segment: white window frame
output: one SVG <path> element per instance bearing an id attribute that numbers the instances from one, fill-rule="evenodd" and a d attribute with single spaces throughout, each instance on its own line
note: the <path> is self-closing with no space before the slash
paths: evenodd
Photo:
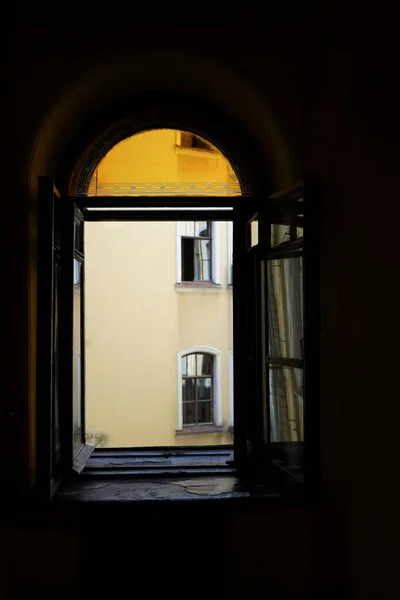
<path id="1" fill-rule="evenodd" d="M 220 223 L 216 221 L 212 221 L 211 241 L 212 245 L 211 252 L 212 261 L 211 270 L 211 281 L 216 285 L 221 285 L 220 266 Z M 182 249 L 181 238 L 185 231 L 185 222 L 177 222 L 176 227 L 176 284 L 182 284 Z"/>
<path id="2" fill-rule="evenodd" d="M 197 353 L 203 353 L 213 355 L 213 420 L 216 427 L 222 427 L 222 396 L 221 373 L 221 352 L 216 348 L 205 346 L 194 346 L 189 348 L 182 350 L 177 353 L 177 395 L 178 405 L 177 410 L 177 430 L 180 431 L 183 429 L 183 416 L 182 393 L 182 358 L 187 355 Z"/>

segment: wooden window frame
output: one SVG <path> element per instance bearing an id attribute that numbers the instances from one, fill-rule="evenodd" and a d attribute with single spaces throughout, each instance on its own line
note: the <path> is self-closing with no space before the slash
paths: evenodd
<path id="1" fill-rule="evenodd" d="M 317 205 L 313 200 L 318 195 L 313 182 L 299 185 L 269 197 L 267 201 L 262 197 L 187 197 L 183 198 L 165 197 L 96 197 L 78 196 L 60 197 L 50 180 L 43 178 L 39 189 L 57 198 L 62 207 L 65 247 L 61 246 L 61 265 L 64 255 L 74 254 L 72 230 L 73 209 L 80 211 L 84 221 L 233 221 L 233 293 L 234 399 L 234 464 L 239 475 L 261 477 L 278 476 L 294 490 L 314 499 L 318 496 L 320 478 L 319 473 L 319 294 L 318 227 Z M 303 244 L 306 265 L 307 301 L 304 305 L 305 315 L 305 363 L 314 374 L 306 380 L 304 464 L 305 473 L 303 483 L 275 461 L 270 442 L 270 413 L 266 388 L 266 370 L 265 337 L 268 333 L 263 296 L 265 289 L 260 273 L 260 263 L 281 251 L 297 252 L 297 240 L 290 240 L 279 248 L 270 248 L 270 224 L 276 216 L 281 219 L 280 208 L 283 202 L 291 202 L 305 186 L 307 205 L 302 223 L 307 232 Z M 45 318 L 48 295 L 53 298 L 53 274 L 50 287 L 40 267 L 40 284 L 38 290 L 38 318 L 42 328 L 38 348 L 38 393 L 38 407 L 37 414 L 38 432 L 47 432 L 43 439 L 38 435 L 38 470 L 45 497 L 51 498 L 55 490 L 52 479 L 50 442 L 52 427 L 52 399 L 49 395 L 47 381 L 52 381 L 49 366 L 52 362 L 52 338 L 44 333 L 50 333 L 51 327 Z M 65 365 L 63 366 L 64 378 L 61 416 L 63 431 L 61 438 L 62 476 L 67 472 L 80 475 L 93 449 L 84 443 L 75 456 L 72 451 L 71 429 L 72 419 L 72 391 Z M 39 231 L 43 243 L 39 244 L 41 263 L 53 269 L 54 258 L 47 262 L 42 259 L 47 256 L 44 246 L 54 239 L 54 229 L 50 235 L 43 235 L 55 224 L 42 210 L 42 221 L 46 224 Z M 63 315 L 61 358 L 66 359 L 71 353 L 72 314 Z M 73 291 L 73 263 L 69 262 L 69 266 L 61 275 L 61 295 L 68 297 Z M 257 216 L 258 224 L 258 244 L 251 246 L 251 223 Z M 212 206 L 224 206 L 227 210 L 213 210 Z"/>

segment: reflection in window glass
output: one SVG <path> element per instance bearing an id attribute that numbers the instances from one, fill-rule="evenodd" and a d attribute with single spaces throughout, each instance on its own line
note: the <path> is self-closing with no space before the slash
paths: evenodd
<path id="1" fill-rule="evenodd" d="M 75 450 L 81 445 L 82 441 L 81 419 L 82 385 L 81 354 L 81 316 L 82 300 L 81 291 L 82 269 L 82 263 L 74 259 L 74 271 L 77 275 L 74 285 L 73 314 L 73 446 Z"/>
<path id="2" fill-rule="evenodd" d="M 304 437 L 303 426 L 303 369 L 275 366 L 270 365 L 269 370 L 269 384 L 270 406 L 271 430 L 271 442 L 286 442 L 303 441 Z"/>
<path id="3" fill-rule="evenodd" d="M 204 221 L 199 221 L 194 223 L 194 236 L 203 237 L 210 237 L 211 233 L 210 232 L 210 222 Z"/>
<path id="4" fill-rule="evenodd" d="M 289 358 L 303 359 L 303 341 L 304 337 L 303 328 L 303 261 L 302 257 L 272 260 L 268 261 L 268 311 L 269 333 L 269 345 L 268 354 Z"/>
<path id="5" fill-rule="evenodd" d="M 288 225 L 271 224 L 271 247 L 290 240 L 290 229 Z"/>
<path id="6" fill-rule="evenodd" d="M 195 280 L 200 281 L 209 281 L 211 278 L 211 240 L 201 240 L 195 239 L 195 254 L 194 258 L 195 262 Z"/>
<path id="7" fill-rule="evenodd" d="M 250 225 L 251 237 L 251 247 L 252 247 L 258 244 L 258 237 L 259 233 L 258 228 L 258 219 L 252 221 Z"/>

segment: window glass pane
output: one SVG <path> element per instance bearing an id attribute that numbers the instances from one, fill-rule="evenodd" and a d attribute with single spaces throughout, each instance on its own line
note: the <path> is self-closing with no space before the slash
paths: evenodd
<path id="1" fill-rule="evenodd" d="M 250 226 L 251 242 L 251 247 L 252 247 L 258 244 L 258 219 L 256 219 L 251 222 Z"/>
<path id="2" fill-rule="evenodd" d="M 195 240 L 195 252 L 196 258 L 203 260 L 210 260 L 210 254 L 211 244 L 210 240 Z"/>
<path id="3" fill-rule="evenodd" d="M 292 442 L 303 441 L 304 437 L 303 424 L 303 370 L 296 368 L 273 366 L 269 365 L 269 386 L 270 408 L 271 430 L 271 442 Z"/>
<path id="4" fill-rule="evenodd" d="M 268 307 L 269 341 L 268 353 L 272 355 L 290 358 L 303 359 L 303 341 L 304 337 L 303 312 L 303 261 L 302 257 L 272 260 L 268 261 Z"/>
<path id="5" fill-rule="evenodd" d="M 83 251 L 83 234 L 82 225 L 79 221 L 75 220 L 74 223 L 74 248 L 81 252 Z"/>
<path id="6" fill-rule="evenodd" d="M 196 400 L 195 399 L 195 381 L 196 380 L 188 378 L 190 379 L 183 379 L 182 382 L 182 398 L 183 402 L 192 401 Z"/>
<path id="7" fill-rule="evenodd" d="M 195 240 L 195 279 L 200 280 L 207 281 L 211 279 L 211 244 L 210 240 Z"/>
<path id="8" fill-rule="evenodd" d="M 209 222 L 205 221 L 197 221 L 199 222 L 195 222 L 195 230 L 194 234 L 195 236 L 204 237 L 210 237 L 209 226 Z"/>
<path id="9" fill-rule="evenodd" d="M 211 378 L 198 378 L 197 381 L 197 398 L 200 400 L 207 400 L 211 399 L 212 387 L 211 382 Z"/>
<path id="10" fill-rule="evenodd" d="M 269 366 L 269 375 L 270 416 L 271 428 L 271 457 L 273 461 L 282 466 L 289 472 L 300 480 L 303 480 L 304 425 L 303 388 L 303 379 L 304 373 L 302 369 L 283 367 Z"/>
<path id="11" fill-rule="evenodd" d="M 191 354 L 186 356 L 187 364 L 186 370 L 187 368 L 186 374 L 195 376 L 196 374 L 196 354 Z"/>
<path id="12" fill-rule="evenodd" d="M 198 423 L 212 423 L 212 405 L 211 401 L 202 401 L 198 402 Z"/>
<path id="13" fill-rule="evenodd" d="M 78 448 L 82 442 L 81 417 L 82 385 L 81 352 L 81 309 L 82 305 L 81 288 L 80 284 L 82 277 L 82 264 L 74 258 L 74 268 L 78 273 L 78 283 L 74 285 L 73 304 L 73 443 L 74 449 Z"/>
<path id="14" fill-rule="evenodd" d="M 211 279 L 211 264 L 209 260 L 204 260 L 202 261 L 196 260 L 195 269 L 195 280 L 198 281 L 210 281 Z"/>
<path id="15" fill-rule="evenodd" d="M 271 224 L 271 247 L 281 243 L 286 242 L 290 240 L 290 230 L 289 226 L 285 225 L 275 224 Z"/>
<path id="16" fill-rule="evenodd" d="M 184 425 L 193 424 L 195 423 L 195 402 L 186 402 L 184 403 L 183 404 L 183 423 Z"/>
<path id="17" fill-rule="evenodd" d="M 60 246 L 60 221 L 61 223 L 60 214 L 60 202 L 59 200 L 56 196 L 54 199 L 54 212 L 55 210 L 54 217 L 54 245 L 59 248 Z"/>
<path id="18" fill-rule="evenodd" d="M 81 274 L 80 267 L 80 262 L 76 260 L 74 260 L 74 285 L 79 285 L 80 283 L 80 278 Z"/>
<path id="19" fill-rule="evenodd" d="M 59 418 L 59 334 L 59 324 L 60 278 L 60 265 L 56 260 L 55 264 L 54 283 L 54 329 L 53 352 L 53 391 L 52 395 L 53 403 L 53 457 L 54 465 L 58 464 L 60 452 L 60 441 Z"/>
<path id="20" fill-rule="evenodd" d="M 213 361 L 213 356 L 209 354 L 197 354 L 197 375 L 212 375 Z"/>

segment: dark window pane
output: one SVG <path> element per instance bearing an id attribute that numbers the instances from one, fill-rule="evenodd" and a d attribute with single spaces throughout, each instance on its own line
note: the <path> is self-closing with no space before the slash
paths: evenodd
<path id="1" fill-rule="evenodd" d="M 187 379 L 183 379 L 182 382 L 182 396 L 183 402 L 194 401 L 195 399 L 195 379 L 189 379 L 191 378 Z"/>
<path id="2" fill-rule="evenodd" d="M 60 220 L 61 222 L 60 215 L 60 205 L 59 200 L 55 197 L 54 208 L 55 213 L 54 218 L 54 245 L 60 248 Z"/>
<path id="3" fill-rule="evenodd" d="M 182 256 L 181 260 L 182 262 L 181 266 L 182 274 L 182 281 L 194 281 L 194 240 L 191 238 L 181 238 L 181 253 Z"/>
<path id="4" fill-rule="evenodd" d="M 209 354 L 197 354 L 197 370 L 196 374 L 199 375 L 212 375 L 213 363 L 213 356 Z"/>
<path id="5" fill-rule="evenodd" d="M 199 400 L 207 400 L 211 399 L 212 387 L 211 381 L 212 382 L 211 378 L 198 378 L 197 381 L 197 396 Z"/>
<path id="6" fill-rule="evenodd" d="M 200 423 L 211 423 L 212 421 L 212 402 L 210 401 L 199 401 L 197 407 L 198 405 L 198 417 L 197 422 Z"/>
<path id="7" fill-rule="evenodd" d="M 184 147 L 192 147 L 193 145 L 193 137 L 194 137 L 192 133 L 182 131 L 181 134 L 181 146 Z"/>
<path id="8" fill-rule="evenodd" d="M 193 134 L 192 139 L 192 147 L 195 148 L 203 149 L 208 150 L 214 150 L 214 149 L 211 145 L 201 138 Z"/>
<path id="9" fill-rule="evenodd" d="M 182 404 L 183 408 L 183 425 L 195 424 L 195 402 L 186 402 Z"/>
<path id="10" fill-rule="evenodd" d="M 271 430 L 271 442 L 294 442 L 303 441 L 304 437 L 303 426 L 303 370 L 296 368 L 269 366 L 269 386 L 270 408 Z"/>
<path id="11" fill-rule="evenodd" d="M 82 224 L 78 221 L 74 220 L 74 246 L 78 251 L 83 252 L 83 233 Z"/>
<path id="12" fill-rule="evenodd" d="M 53 359 L 53 391 L 52 395 L 53 403 L 53 458 L 55 465 L 58 463 L 60 455 L 60 442 L 59 419 L 59 324 L 60 280 L 60 266 L 58 262 L 55 262 L 54 285 L 54 320 Z"/>
<path id="13" fill-rule="evenodd" d="M 303 329 L 303 262 L 301 257 L 273 260 L 268 261 L 268 292 L 269 354 L 282 357 L 304 359 L 302 350 L 304 334 Z"/>

